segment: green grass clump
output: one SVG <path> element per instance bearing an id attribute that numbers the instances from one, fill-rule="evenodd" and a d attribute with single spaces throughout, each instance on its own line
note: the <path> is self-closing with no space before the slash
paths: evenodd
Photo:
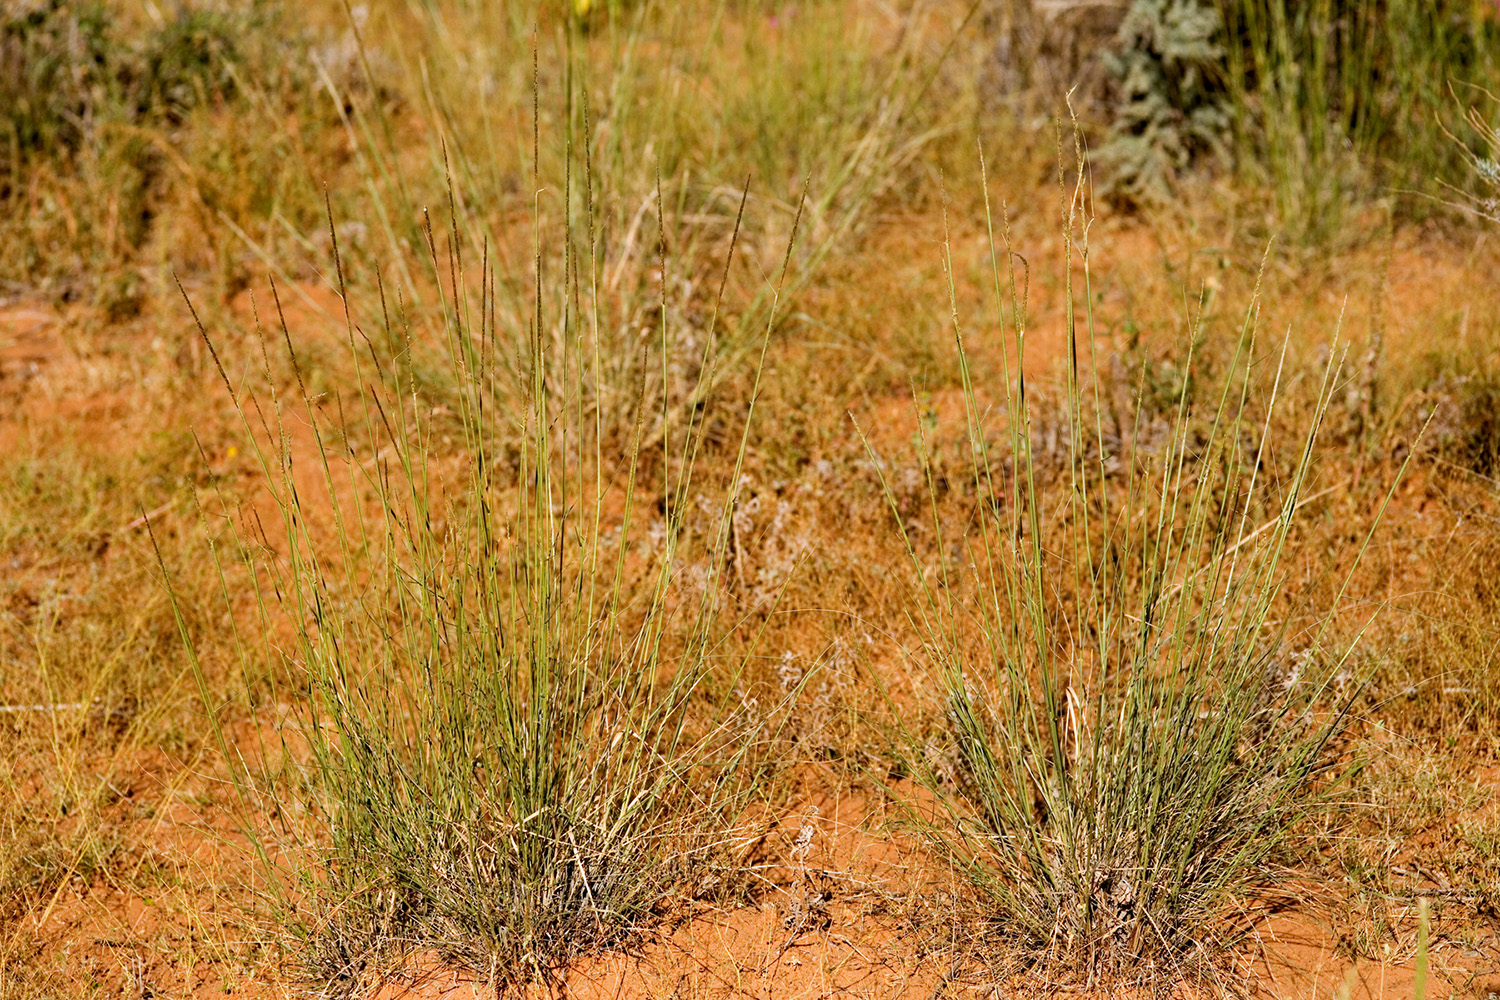
<path id="1" fill-rule="evenodd" d="M 1495 87 L 1500 69 L 1500 11 L 1468 0 L 1387 0 L 1377 3 L 1330 0 L 1308 3 L 1285 0 L 1133 0 L 1104 60 L 1115 82 L 1109 104 L 1110 132 L 1099 161 L 1115 195 L 1137 202 L 1163 202 L 1172 195 L 1176 178 L 1229 152 L 1241 182 L 1270 192 L 1279 229 L 1299 241 L 1316 242 L 1340 235 L 1350 205 L 1378 201 L 1397 191 L 1426 193 L 1433 177 L 1452 177 L 1462 152 L 1445 141 L 1439 116 L 1453 86 Z M 1410 199 L 1399 207 L 1403 214 L 1420 213 L 1429 202 Z"/>
<path id="2" fill-rule="evenodd" d="M 1331 759 L 1328 745 L 1344 724 L 1349 694 L 1336 695 L 1333 681 L 1345 657 L 1328 647 L 1333 613 L 1293 636 L 1276 608 L 1289 532 L 1311 476 L 1315 439 L 1336 383 L 1336 365 L 1325 370 L 1301 438 L 1278 440 L 1271 416 L 1283 378 L 1279 360 L 1259 357 L 1253 306 L 1215 389 L 1199 385 L 1161 412 L 1140 404 L 1117 431 L 1109 417 L 1112 392 L 1092 325 L 1070 325 L 1067 392 L 1050 407 L 1021 376 L 1026 318 L 1007 244 L 993 256 L 995 299 L 1012 338 L 994 398 L 1002 425 L 990 420 L 969 366 L 964 331 L 955 329 L 967 409 L 973 503 L 957 539 L 934 498 L 930 531 L 944 562 L 929 569 L 904 521 L 901 535 L 924 582 L 914 614 L 939 716 L 930 731 L 907 724 L 897 740 L 910 774 L 936 797 L 935 811 L 913 805 L 910 816 L 931 845 L 978 890 L 982 920 L 1022 947 L 1029 961 L 1055 961 L 1090 975 L 1172 974 L 1210 968 L 1227 934 L 1225 905 L 1256 882 Z M 1083 194 L 1078 191 L 1068 221 L 1068 257 L 1081 260 L 1082 289 L 1070 266 L 1066 295 L 1091 302 Z M 1053 452 L 1044 450 L 1042 421 L 1051 422 L 1064 444 Z"/>
<path id="3" fill-rule="evenodd" d="M 1454 85 L 1492 86 L 1500 69 L 1500 16 L 1492 6 L 1460 0 L 1391 0 L 1377 3 L 1332 0 L 1306 4 L 1282 0 L 1218 0 L 1226 28 L 1226 87 L 1237 110 L 1235 144 L 1249 177 L 1266 181 L 1273 191 L 1281 224 L 1292 236 L 1314 239 L 1336 234 L 1352 194 L 1423 190 L 1433 177 L 1451 176 L 1460 154 L 1445 140 L 1438 115 Z M 1403 210 L 1420 211 L 1425 202 L 1409 201 Z"/>
<path id="4" fill-rule="evenodd" d="M 510 236 L 537 196 L 556 197 L 543 183 L 563 176 L 568 153 L 587 141 L 600 272 L 598 302 L 603 364 L 580 375 L 580 388 L 613 434 L 630 435 L 640 380 L 679 408 L 695 406 L 700 382 L 692 364 L 642 365 L 642 348 L 659 322 L 660 291 L 650 276 L 657 249 L 647 235 L 659 182 L 664 235 L 674 259 L 674 323 L 688 341 L 718 338 L 727 361 L 749 362 L 774 303 L 765 276 L 777 268 L 794 220 L 802 220 L 784 290 L 789 299 L 819 280 L 837 253 L 848 250 L 935 138 L 960 127 L 959 112 L 943 107 L 931 94 L 959 27 L 927 30 L 921 8 L 896 17 L 897 32 L 882 34 L 883 17 L 831 0 L 750 8 L 718 0 L 687 6 L 649 3 L 594 6 L 586 18 L 567 15 L 567 7 L 443 2 L 394 4 L 376 11 L 358 31 L 359 57 L 371 72 L 363 92 L 348 94 L 343 122 L 360 181 L 335 197 L 364 224 L 363 244 L 405 276 L 420 272 L 426 252 L 422 208 L 447 201 L 451 182 L 458 229 L 473 246 L 486 242 L 502 254 L 524 253 Z M 524 267 L 498 272 L 495 305 L 502 331 L 526 329 L 531 286 Z M 414 375 L 435 395 L 455 390 L 440 364 L 427 365 L 418 346 Z M 557 141 L 531 164 L 529 111 Z M 437 303 L 417 279 L 402 285 L 410 308 L 430 314 Z M 543 243 L 544 267 L 560 268 L 568 248 L 553 238 Z M 737 240 L 739 265 L 725 284 L 720 273 L 731 239 Z M 749 365 L 726 364 L 700 385 L 705 391 Z M 748 178 L 752 194 L 743 214 L 737 209 Z M 533 101 L 538 89 L 565 99 Z M 722 286 L 726 309 L 714 308 Z"/>
<path id="5" fill-rule="evenodd" d="M 466 258 L 456 222 L 447 240 L 428 226 L 429 285 L 442 321 L 436 328 L 405 323 L 405 304 L 384 298 L 370 328 L 356 312 L 334 241 L 339 289 L 348 307 L 349 384 L 336 408 L 309 395 L 283 318 L 279 337 L 293 353 L 293 381 L 278 383 L 267 360 L 261 386 L 230 385 L 261 462 L 270 498 L 238 541 L 244 572 L 258 593 L 260 647 L 247 640 L 242 661 L 253 675 L 270 662 L 300 703 L 294 734 L 258 752 L 288 762 L 282 778 L 265 785 L 237 768 L 248 802 L 264 791 L 278 814 L 314 817 L 284 905 L 310 906 L 300 923 L 316 975 L 338 982 L 409 949 L 435 949 L 502 985 L 547 978 L 579 956 L 616 944 L 677 901 L 724 892 L 737 883 L 747 804 L 764 790 L 773 710 L 748 711 L 737 691 L 745 654 L 731 655 L 721 599 L 732 494 L 719 497 L 695 473 L 709 401 L 686 416 L 639 384 L 634 435 L 620 442 L 580 387 L 608 362 L 591 167 L 581 154 L 558 185 L 567 214 L 555 229 L 537 216 L 531 315 L 522 330 L 501 328 L 489 246 Z M 439 337 L 451 390 L 439 404 L 375 345 L 411 344 L 429 334 Z M 670 322 L 670 260 L 657 236 L 661 302 L 648 364 L 674 365 L 684 348 Z M 542 233 L 550 230 L 567 250 L 557 272 L 543 269 Z M 706 381 L 719 356 L 712 338 L 690 349 Z M 751 416 L 746 412 L 733 475 L 736 484 Z M 268 858 L 278 840 L 257 834 Z"/>

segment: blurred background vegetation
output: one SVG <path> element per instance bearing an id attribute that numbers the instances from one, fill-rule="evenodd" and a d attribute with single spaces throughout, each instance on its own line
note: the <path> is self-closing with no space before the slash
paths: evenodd
<path id="1" fill-rule="evenodd" d="M 1348 238 L 1371 207 L 1396 220 L 1427 218 L 1439 203 L 1481 196 L 1495 177 L 1484 139 L 1494 122 L 1500 8 L 1488 0 L 936 0 L 871 11 L 829 0 L 683 5 L 643 2 L 524 4 L 421 0 L 399 3 L 100 3 L 93 0 L 5 0 L 0 22 L 0 290 L 96 303 L 111 317 L 129 317 L 168 270 L 209 280 L 226 296 L 242 288 L 256 262 L 315 261 L 325 249 L 323 194 L 326 184 L 355 244 L 420 253 L 420 208 L 443 202 L 450 170 L 472 235 L 495 230 L 531 197 L 528 118 L 535 83 L 545 132 L 591 130 L 601 182 L 635 193 L 662 176 L 674 215 L 700 234 L 742 185 L 789 205 L 805 187 L 820 215 L 807 254 L 818 259 L 855 230 L 871 198 L 910 193 L 913 161 L 944 172 L 955 190 L 974 172 L 974 139 L 993 149 L 1052 148 L 1051 117 L 1076 113 L 1089 139 L 1101 188 L 1122 208 L 1171 202 L 1196 183 L 1230 180 L 1252 229 L 1311 245 Z M 611 207 L 622 239 L 639 205 L 619 202 Z M 566 96 L 566 75 L 590 105 Z"/>

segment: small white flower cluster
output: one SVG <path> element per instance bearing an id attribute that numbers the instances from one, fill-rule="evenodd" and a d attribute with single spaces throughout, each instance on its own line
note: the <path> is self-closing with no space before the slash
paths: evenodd
<path id="1" fill-rule="evenodd" d="M 742 497 L 732 516 L 738 545 L 754 551 L 753 576 L 745 577 L 751 601 L 757 605 L 770 605 L 778 599 L 784 586 L 811 544 L 805 531 L 792 530 L 796 512 L 791 502 L 776 495 L 785 484 L 773 484 L 767 493 L 748 493 L 751 482 L 748 476 L 741 480 Z"/>

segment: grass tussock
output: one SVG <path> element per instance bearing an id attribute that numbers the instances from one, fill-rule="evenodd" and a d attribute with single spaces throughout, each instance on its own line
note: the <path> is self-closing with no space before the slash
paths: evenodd
<path id="1" fill-rule="evenodd" d="M 909 810 L 919 832 L 977 889 L 984 915 L 1033 962 L 1056 962 L 1092 976 L 1170 976 L 1211 970 L 1235 930 L 1223 921 L 1226 906 L 1265 879 L 1265 866 L 1336 759 L 1332 744 L 1346 725 L 1354 684 L 1347 671 L 1348 649 L 1335 646 L 1334 612 L 1294 635 L 1277 609 L 1287 543 L 1313 476 L 1317 437 L 1338 383 L 1337 362 L 1325 365 L 1299 440 L 1272 434 L 1286 351 L 1263 351 L 1253 303 L 1216 384 L 1189 383 L 1152 417 L 1144 367 L 1123 424 L 1090 326 L 1069 327 L 1067 383 L 1057 413 L 1045 412 L 1021 373 L 1027 320 L 1010 245 L 991 242 L 996 309 L 1008 337 L 996 412 L 983 405 L 970 369 L 963 328 L 955 327 L 975 503 L 958 533 L 941 519 L 935 493 L 929 532 L 953 558 L 928 568 L 890 487 L 886 495 L 923 583 L 912 612 L 938 718 L 933 733 L 907 723 L 897 730 L 907 769 L 939 805 Z M 1087 191 L 1071 191 L 1067 253 L 1082 262 L 1067 291 L 1089 299 Z M 1060 439 L 1048 448 L 1039 423 L 1060 425 Z M 929 489 L 935 480 L 924 443 Z"/>
<path id="2" fill-rule="evenodd" d="M 1242 167 L 1273 191 L 1283 230 L 1316 243 L 1335 235 L 1350 192 L 1382 187 L 1396 191 L 1430 191 L 1434 178 L 1451 177 L 1463 153 L 1445 140 L 1441 116 L 1453 86 L 1492 86 L 1499 68 L 1500 12 L 1484 4 L 1395 0 L 1377 4 L 1342 2 L 1299 4 L 1275 0 L 1234 0 L 1222 3 L 1228 96 L 1235 110 L 1235 144 Z M 1424 214 L 1429 202 L 1414 198 L 1397 209 L 1404 213 Z"/>
<path id="3" fill-rule="evenodd" d="M 293 380 L 279 385 L 269 359 L 254 382 L 228 383 L 268 483 L 269 503 L 240 510 L 242 567 L 224 567 L 226 600 L 231 579 L 253 581 L 258 609 L 242 661 L 251 673 L 265 665 L 301 692 L 294 734 L 268 750 L 294 763 L 269 786 L 241 771 L 244 794 L 269 797 L 279 812 L 316 816 L 283 904 L 305 910 L 300 924 L 317 978 L 348 983 L 412 949 L 435 949 L 503 986 L 554 976 L 576 958 L 619 943 L 661 917 L 671 900 L 738 891 L 751 843 L 746 812 L 775 772 L 776 707 L 747 712 L 739 685 L 752 642 L 732 641 L 722 591 L 738 474 L 712 487 L 695 472 L 712 404 L 706 392 L 721 356 L 713 338 L 693 344 L 701 407 L 685 411 L 643 376 L 637 386 L 634 430 L 622 442 L 590 387 L 612 360 L 591 162 L 584 154 L 564 168 L 560 230 L 538 215 L 531 312 L 523 328 L 508 327 L 497 300 L 501 278 L 483 243 L 475 271 L 465 269 L 463 236 L 425 231 L 439 327 L 405 325 L 405 301 L 381 299 L 381 314 L 356 315 L 333 238 L 357 392 L 334 412 L 309 395 L 280 303 L 261 347 L 287 351 Z M 441 337 L 447 388 L 439 403 L 397 363 L 388 368 L 377 345 L 409 344 L 430 331 Z M 642 367 L 675 365 L 685 347 L 671 322 L 673 290 L 664 234 L 656 237 L 660 306 Z M 548 273 L 541 240 L 557 231 L 563 266 Z M 755 395 L 733 446 L 743 462 Z M 265 857 L 293 847 L 265 837 Z"/>
<path id="4" fill-rule="evenodd" d="M 291 96 L 311 89 L 304 58 L 309 47 L 269 3 L 232 8 L 206 5 L 139 6 L 44 0 L 6 4 L 0 11 L 0 225 L 10 249 L 0 257 L 0 288 L 8 295 L 40 290 L 57 301 L 90 301 L 112 322 L 138 315 L 166 263 L 213 276 L 223 293 L 233 293 L 242 274 L 244 250 L 221 222 L 244 226 L 268 216 L 299 217 L 285 197 L 291 175 L 276 165 L 290 162 L 286 138 L 237 126 L 260 106 L 287 109 L 312 122 L 318 111 Z"/>

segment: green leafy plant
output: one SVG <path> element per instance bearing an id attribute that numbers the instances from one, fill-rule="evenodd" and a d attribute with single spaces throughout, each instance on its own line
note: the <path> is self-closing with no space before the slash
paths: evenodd
<path id="1" fill-rule="evenodd" d="M 1175 179 L 1210 155 L 1224 153 L 1231 118 L 1222 84 L 1222 22 L 1218 9 L 1199 0 L 1133 0 L 1117 32 L 1113 49 L 1104 54 L 1104 64 L 1114 80 L 1110 130 L 1106 143 L 1098 150 L 1098 162 L 1105 172 L 1108 193 L 1133 202 L 1162 202 L 1171 195 Z"/>

